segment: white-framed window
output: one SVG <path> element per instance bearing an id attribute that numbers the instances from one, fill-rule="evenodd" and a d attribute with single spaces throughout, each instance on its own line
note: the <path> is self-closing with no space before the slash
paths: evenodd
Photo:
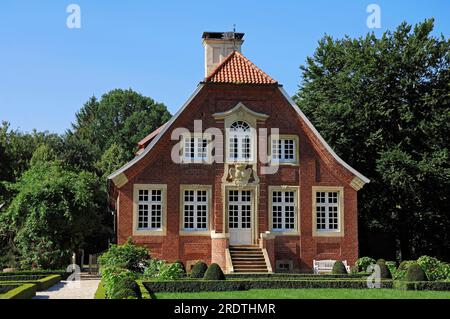
<path id="1" fill-rule="evenodd" d="M 228 142 L 228 156 L 230 161 L 251 161 L 253 157 L 252 151 L 253 145 L 251 127 L 244 121 L 237 121 L 232 123 L 229 129 Z"/>
<path id="2" fill-rule="evenodd" d="M 205 189 L 185 189 L 182 191 L 183 205 L 183 230 L 188 231 L 204 231 L 208 230 L 209 202 L 209 191 Z"/>
<path id="3" fill-rule="evenodd" d="M 271 138 L 271 157 L 273 162 L 288 163 L 297 163 L 298 159 L 297 158 L 297 138 L 291 137 L 292 136 L 286 137 L 281 136 L 277 138 Z"/>
<path id="4" fill-rule="evenodd" d="M 138 217 L 137 230 L 158 230 L 162 229 L 163 200 L 163 189 L 138 189 L 138 199 L 137 203 L 138 213 Z"/>
<path id="5" fill-rule="evenodd" d="M 272 214 L 272 231 L 291 232 L 296 231 L 296 222 L 297 218 L 296 213 L 297 202 L 296 197 L 297 197 L 296 190 L 274 190 L 271 192 Z"/>
<path id="6" fill-rule="evenodd" d="M 316 215 L 316 231 L 339 231 L 340 227 L 339 222 L 340 218 L 339 214 L 340 208 L 340 195 L 338 191 L 316 191 L 315 195 Z"/>
<path id="7" fill-rule="evenodd" d="M 183 136 L 183 162 L 191 162 L 208 161 L 208 138 L 200 136 Z"/>

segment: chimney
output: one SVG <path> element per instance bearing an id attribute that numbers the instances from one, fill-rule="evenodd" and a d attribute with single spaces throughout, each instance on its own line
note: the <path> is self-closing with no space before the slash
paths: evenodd
<path id="1" fill-rule="evenodd" d="M 202 36 L 203 40 L 203 44 L 205 51 L 205 77 L 211 74 L 212 71 L 231 53 L 235 50 L 236 51 L 241 52 L 241 46 L 243 42 L 244 33 L 228 32 L 204 32 Z"/>

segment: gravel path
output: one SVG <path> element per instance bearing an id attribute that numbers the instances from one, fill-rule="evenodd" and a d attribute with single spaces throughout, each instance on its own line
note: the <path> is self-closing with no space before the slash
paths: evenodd
<path id="1" fill-rule="evenodd" d="M 100 280 L 94 279 L 90 279 L 88 280 L 83 280 L 75 282 L 62 281 L 45 291 L 36 292 L 36 297 L 32 299 L 93 299 L 96 290 L 99 284 Z"/>

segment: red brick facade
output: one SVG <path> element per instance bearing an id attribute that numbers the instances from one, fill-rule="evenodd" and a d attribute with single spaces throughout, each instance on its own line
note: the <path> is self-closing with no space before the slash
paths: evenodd
<path id="1" fill-rule="evenodd" d="M 203 260 L 208 263 L 217 262 L 226 270 L 226 256 L 225 251 L 229 244 L 224 223 L 224 195 L 222 189 L 224 170 L 224 163 L 202 164 L 175 164 L 171 159 L 171 149 L 178 142 L 171 140 L 171 131 L 179 126 L 194 131 L 194 120 L 202 120 L 203 128 L 214 127 L 220 128 L 224 133 L 224 122 L 215 120 L 212 114 L 229 110 L 242 102 L 250 110 L 268 115 L 267 121 L 257 121 L 257 128 L 279 128 L 281 134 L 297 135 L 299 142 L 299 165 L 281 166 L 275 175 L 261 175 L 261 162 L 257 164 L 257 173 L 259 178 L 258 189 L 257 219 L 251 227 L 257 227 L 257 240 L 253 243 L 266 249 L 273 269 L 276 269 L 276 260 L 287 260 L 292 262 L 294 271 L 308 272 L 312 270 L 313 260 L 330 259 L 347 260 L 351 265 L 358 257 L 357 192 L 351 182 L 355 178 L 354 174 L 340 164 L 300 116 L 281 92 L 278 85 L 254 85 L 205 83 L 193 99 L 163 134 L 150 151 L 136 162 L 122 172 L 128 181 L 116 188 L 117 204 L 117 240 L 119 244 L 124 243 L 130 235 L 136 243 L 148 247 L 152 255 L 170 261 L 181 260 L 185 262 Z M 133 235 L 133 184 L 167 184 L 167 227 L 165 236 Z M 215 236 L 211 235 L 198 236 L 180 234 L 180 184 L 210 185 L 212 190 L 211 221 L 211 231 L 215 231 Z M 298 186 L 300 195 L 298 215 L 299 235 L 277 235 L 272 232 L 265 237 L 260 235 L 269 230 L 269 198 L 268 187 L 279 185 Z M 343 187 L 343 234 L 339 236 L 315 236 L 313 226 L 314 211 L 313 204 L 313 186 L 336 186 Z"/>

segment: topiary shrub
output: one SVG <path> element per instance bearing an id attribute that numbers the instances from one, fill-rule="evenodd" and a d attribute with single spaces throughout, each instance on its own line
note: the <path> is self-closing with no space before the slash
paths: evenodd
<path id="1" fill-rule="evenodd" d="M 125 278 L 117 282 L 113 288 L 110 297 L 110 299 L 142 299 L 140 288 L 136 281 L 129 278 Z"/>
<path id="2" fill-rule="evenodd" d="M 208 280 L 225 280 L 225 276 L 221 268 L 218 264 L 214 263 L 207 268 L 207 269 L 204 275 L 203 279 Z"/>
<path id="3" fill-rule="evenodd" d="M 376 261 L 377 265 L 379 263 L 386 263 L 386 260 L 381 258 Z"/>
<path id="4" fill-rule="evenodd" d="M 391 279 L 392 277 L 392 275 L 389 269 L 386 265 L 386 263 L 381 261 L 382 262 L 377 262 L 377 264 L 380 268 L 380 278 L 383 279 Z"/>
<path id="5" fill-rule="evenodd" d="M 405 277 L 406 281 L 426 281 L 428 280 L 425 273 L 418 263 L 413 263 L 409 265 L 409 266 Z"/>
<path id="6" fill-rule="evenodd" d="M 339 260 L 337 260 L 334 264 L 332 270 L 332 274 L 347 274 L 347 270 L 343 262 Z"/>
<path id="7" fill-rule="evenodd" d="M 208 267 L 207 268 L 207 264 L 202 261 L 198 261 L 193 267 L 190 276 L 193 278 L 203 278 L 204 275 Z"/>
<path id="8" fill-rule="evenodd" d="M 355 262 L 355 266 L 356 266 L 358 271 L 362 271 L 363 272 L 367 271 L 368 266 L 376 263 L 375 259 L 366 256 L 360 258 Z"/>

